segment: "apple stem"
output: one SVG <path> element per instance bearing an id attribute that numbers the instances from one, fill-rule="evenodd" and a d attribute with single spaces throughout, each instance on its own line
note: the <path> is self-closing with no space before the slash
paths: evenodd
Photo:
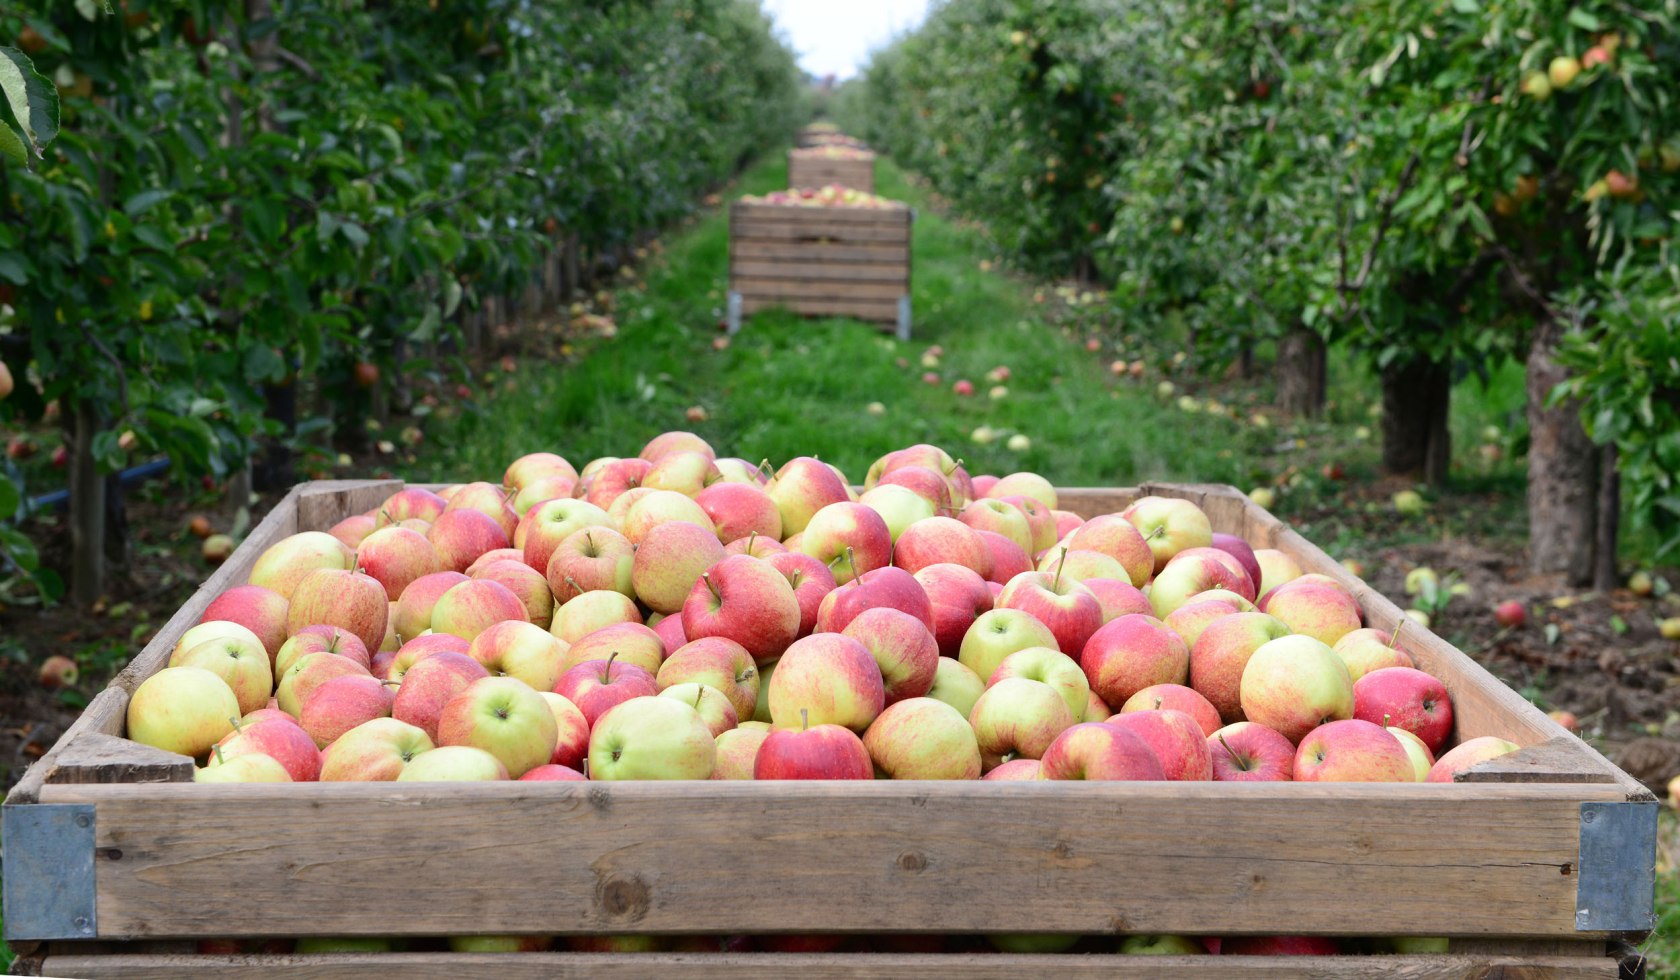
<path id="1" fill-rule="evenodd" d="M 1221 745 L 1229 755 L 1233 763 L 1239 771 L 1249 771 L 1248 765 L 1247 767 L 1241 758 L 1229 746 L 1223 733 L 1218 733 L 1216 737 Z"/>
<path id="2" fill-rule="evenodd" d="M 948 477 L 957 469 L 963 467 L 964 463 L 964 459 L 958 458 L 953 461 L 953 466 L 949 469 L 944 471 L 944 475 Z"/>
<path id="3" fill-rule="evenodd" d="M 325 652 L 336 653 L 341 635 L 335 628 Z"/>
<path id="4" fill-rule="evenodd" d="M 752 555 L 758 532 L 754 530 L 749 533 L 748 545 L 746 545 L 745 554 Z"/>
<path id="5" fill-rule="evenodd" d="M 589 761 L 588 757 L 580 758 L 580 766 L 582 774 L 588 779 Z"/>
<path id="6" fill-rule="evenodd" d="M 221 746 L 219 745 L 213 745 L 212 751 L 218 764 L 225 764 L 225 760 Z"/>
<path id="7" fill-rule="evenodd" d="M 1396 647 L 1398 635 L 1407 619 L 1403 615 L 1396 623 L 1389 640 L 1389 645 L 1391 649 Z"/>
<path id="8" fill-rule="evenodd" d="M 768 458 L 763 458 L 755 469 L 766 475 L 767 480 L 775 478 L 775 472 Z"/>
<path id="9" fill-rule="evenodd" d="M 605 662 L 600 677 L 603 684 L 610 684 L 610 669 L 619 652 L 613 649 Z"/>
<path id="10" fill-rule="evenodd" d="M 1146 541 L 1151 540 L 1164 534 L 1165 530 L 1165 525 L 1159 525 L 1146 536 Z"/>
<path id="11" fill-rule="evenodd" d="M 1388 728 L 1391 715 L 1385 712 L 1383 718 L 1383 727 Z"/>
<path id="12" fill-rule="evenodd" d="M 802 731 L 809 731 L 808 709 L 804 708 L 801 708 Z"/>
<path id="13" fill-rule="evenodd" d="M 1158 697 L 1154 699 L 1155 710 L 1159 710 L 1162 708 L 1163 700 Z"/>
<path id="14" fill-rule="evenodd" d="M 230 716 L 230 722 L 236 733 L 242 731 L 242 718 L 235 716 Z"/>
<path id="15" fill-rule="evenodd" d="M 576 582 L 574 578 L 569 575 L 565 577 L 565 582 L 579 595 L 583 594 L 586 590 L 583 589 L 580 584 Z"/>
<path id="16" fill-rule="evenodd" d="M 853 580 L 861 583 L 861 576 L 856 566 L 854 549 L 851 545 L 846 547 L 845 552 L 848 563 L 851 568 Z"/>
<path id="17" fill-rule="evenodd" d="M 1060 579 L 1065 563 L 1069 548 L 1063 545 L 1057 565 L 1057 571 L 1052 583 L 1052 591 L 1058 590 Z"/>
<path id="18" fill-rule="evenodd" d="M 706 584 L 709 590 L 720 605 L 724 603 L 721 594 L 716 586 L 711 580 L 708 572 L 702 574 L 702 579 Z"/>
<path id="19" fill-rule="evenodd" d="M 705 687 L 705 685 L 697 684 L 696 687 L 696 695 L 694 701 L 694 706 L 697 711 L 699 709 Z"/>

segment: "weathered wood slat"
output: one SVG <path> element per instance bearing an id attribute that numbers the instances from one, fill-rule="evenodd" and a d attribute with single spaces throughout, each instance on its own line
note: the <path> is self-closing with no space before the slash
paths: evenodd
<path id="1" fill-rule="evenodd" d="M 849 317 L 890 327 L 896 322 L 898 311 L 897 302 L 815 297 L 778 299 L 772 298 L 744 298 L 742 305 L 743 313 L 748 314 L 770 309 L 786 309 L 799 315 L 818 316 Z"/>
<path id="2" fill-rule="evenodd" d="M 908 228 L 911 222 L 911 211 L 906 207 L 831 207 L 738 200 L 731 205 L 731 221 L 770 221 L 782 219 L 803 220 L 820 219 L 839 225 L 874 225 L 889 224 Z"/>
<path id="3" fill-rule="evenodd" d="M 908 228 L 886 224 L 862 224 L 827 221 L 819 217 L 804 221 L 768 220 L 753 220 L 731 229 L 736 241 L 755 240 L 781 242 L 827 242 L 839 244 L 891 243 L 906 247 L 910 240 Z"/>
<path id="4" fill-rule="evenodd" d="M 732 260 L 773 259 L 795 261 L 815 259 L 832 264 L 855 262 L 870 263 L 904 261 L 909 255 L 907 245 L 888 243 L 843 244 L 824 242 L 805 243 L 777 241 L 739 240 L 732 243 Z"/>
<path id="5" fill-rule="evenodd" d="M 909 276 L 908 264 L 905 260 L 880 262 L 831 264 L 817 260 L 794 260 L 780 258 L 755 260 L 737 259 L 732 263 L 731 274 L 739 280 L 746 281 L 754 279 L 783 279 L 804 282 L 867 283 L 886 283 L 896 285 L 902 294 L 908 286 Z"/>
<path id="6" fill-rule="evenodd" d="M 1072 932 L 1391 934 L 1595 938 L 1574 930 L 1580 800 L 1622 800 L 1616 786 L 1495 784 L 1023 783 L 996 787 L 967 783 L 866 783 L 710 784 L 395 784 L 45 786 L 41 801 L 95 805 L 99 938 L 320 934 L 388 935 L 754 932 L 1024 932 L 1056 926 Z M 404 901 L 389 902 L 392 868 L 400 868 Z M 503 869 L 482 876 L 462 874 L 466 854 L 476 867 Z M 761 887 L 740 888 L 743 874 Z"/>
<path id="7" fill-rule="evenodd" d="M 89 731 L 68 742 L 47 776 L 49 782 L 57 784 L 123 784 L 192 781 L 195 767 L 192 758 L 145 745 L 111 734 Z"/>
<path id="8" fill-rule="evenodd" d="M 830 158 L 794 152 L 790 153 L 788 185 L 793 188 L 816 188 L 833 185 L 874 193 L 875 155 L 855 158 Z"/>
<path id="9" fill-rule="evenodd" d="M 741 276 L 732 280 L 732 288 L 744 297 L 771 299 L 806 299 L 818 297 L 848 300 L 873 299 L 896 301 L 907 294 L 907 283 L 903 281 L 890 282 L 870 281 L 859 282 L 805 281 L 794 279 L 777 279 Z"/>
<path id="10" fill-rule="evenodd" d="M 101 980 L 173 980 L 210 976 L 227 980 L 365 980 L 372 972 L 417 980 L 445 980 L 492 975 L 505 980 L 547 980 L 561 977 L 587 980 L 643 980 L 649 976 L 675 980 L 896 980 L 911 976 L 927 980 L 1017 980 L 1022 977 L 1053 976 L 1070 980 L 1139 980 L 1162 977 L 1194 977 L 1203 980 L 1350 980 L 1377 976 L 1406 980 L 1484 980 L 1495 977 L 1511 980 L 1615 980 L 1617 963 L 1609 957 L 1510 957 L 1494 955 L 1429 955 L 1308 957 L 1270 956 L 1176 956 L 965 954 L 879 954 L 655 953 L 629 954 L 532 953 L 513 954 L 395 953 L 261 956 L 125 955 L 109 956 L 52 956 L 45 961 L 45 974 Z"/>

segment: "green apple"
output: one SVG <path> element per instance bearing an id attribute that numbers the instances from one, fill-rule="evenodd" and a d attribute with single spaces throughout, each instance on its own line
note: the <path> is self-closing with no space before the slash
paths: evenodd
<path id="1" fill-rule="evenodd" d="M 132 740 L 168 751 L 200 758 L 208 754 L 212 746 L 234 730 L 234 722 L 241 714 L 237 697 L 220 675 L 200 667 L 181 666 L 162 669 L 141 684 L 131 696 L 127 710 L 127 734 Z"/>
<path id="2" fill-rule="evenodd" d="M 488 751 L 470 746 L 444 746 L 417 754 L 395 778 L 395 781 L 420 782 L 451 781 L 500 781 L 509 779 L 508 771 L 498 759 Z"/>
<path id="3" fill-rule="evenodd" d="M 485 677 L 474 681 L 447 702 L 439 718 L 437 743 L 441 746 L 470 746 L 490 752 L 506 769 L 509 777 L 516 779 L 530 769 L 549 762 L 558 740 L 558 728 L 553 711 L 539 695 L 523 682 L 512 677 Z"/>
<path id="4" fill-rule="evenodd" d="M 690 704 L 672 698 L 645 696 L 630 699 L 612 708 L 598 718 L 590 735 L 589 776 L 596 781 L 640 780 L 709 780 L 716 764 L 716 740 L 698 711 Z"/>

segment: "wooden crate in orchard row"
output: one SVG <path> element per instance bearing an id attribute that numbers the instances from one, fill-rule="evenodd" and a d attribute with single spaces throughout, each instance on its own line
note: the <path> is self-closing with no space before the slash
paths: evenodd
<path id="1" fill-rule="evenodd" d="M 832 123 L 819 123 L 802 128 L 796 135 L 795 145 L 800 148 L 824 146 L 849 146 L 861 148 L 865 145 L 861 140 L 841 133 Z"/>
<path id="2" fill-rule="evenodd" d="M 910 283 L 912 211 L 906 207 L 878 208 L 817 207 L 742 200 L 731 205 L 728 324 L 731 334 L 739 329 L 743 316 L 778 306 L 806 316 L 845 316 L 872 322 L 894 330 L 901 339 L 909 339 L 911 319 Z"/>
<path id="3" fill-rule="evenodd" d="M 824 155 L 820 149 L 804 150 L 796 149 L 789 152 L 789 188 L 817 188 L 835 185 L 874 194 L 875 154 L 869 153 L 854 157 L 837 157 Z"/>
<path id="4" fill-rule="evenodd" d="M 279 538 L 373 508 L 401 484 L 342 481 L 296 487 L 13 789 L 4 807 L 5 929 L 25 968 L 51 976 L 103 978 L 455 978 L 493 971 L 500 977 L 875 978 L 906 975 L 974 978 L 1061 977 L 1618 977 L 1618 953 L 1652 929 L 1656 810 L 1652 795 L 1449 644 L 1420 628 L 1406 628 L 1418 665 L 1446 683 L 1455 703 L 1456 739 L 1498 734 L 1525 747 L 1440 784 L 990 782 L 400 783 L 192 784 L 192 762 L 124 739 L 126 701 L 221 590 L 244 581 L 256 557 Z M 789 933 L 998 933 L 1003 932 L 1454 936 L 1450 953 L 1343 957 L 821 953 L 537 953 L 195 954 L 198 937 Z M 1144 493 L 1189 498 L 1205 508 L 1215 528 L 1283 552 L 1354 590 L 1369 626 L 1388 631 L 1401 621 L 1398 608 L 1230 487 L 1150 486 L 1062 491 L 1062 506 L 1084 516 L 1116 512 Z"/>

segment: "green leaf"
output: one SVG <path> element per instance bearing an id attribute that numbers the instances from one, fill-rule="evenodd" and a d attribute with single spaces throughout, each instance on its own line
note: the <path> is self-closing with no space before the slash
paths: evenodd
<path id="1" fill-rule="evenodd" d="M 16 285 L 25 285 L 29 279 L 29 267 L 24 260 L 14 254 L 0 254 L 0 279 L 4 279 Z M 0 129 L 0 133 L 7 132 Z"/>
<path id="2" fill-rule="evenodd" d="M 20 487 L 9 478 L 0 477 L 0 520 L 8 519 L 16 513 L 21 503 L 22 495 Z"/>
<path id="3" fill-rule="evenodd" d="M 123 205 L 123 209 L 131 218 L 140 216 L 158 204 L 174 195 L 172 191 L 160 189 L 154 189 L 136 194 L 129 198 Z"/>
<path id="4" fill-rule="evenodd" d="M 58 135 L 59 98 L 55 85 L 35 70 L 31 61 L 17 48 L 0 46 L 0 92 L 6 97 L 0 107 L 4 111 L 0 123 L 5 123 L 34 148 L 37 157 L 41 156 L 41 149 Z"/>
<path id="5" fill-rule="evenodd" d="M 1580 8 L 1573 8 L 1566 18 L 1570 24 L 1584 31 L 1595 32 L 1602 30 L 1602 23 L 1596 16 L 1587 11 Z"/>
<path id="6" fill-rule="evenodd" d="M 18 134 L 7 124 L 0 123 L 0 155 L 21 165 L 28 166 L 30 159 L 27 147 Z"/>
<path id="7" fill-rule="evenodd" d="M 21 532 L 11 527 L 0 527 L 0 551 L 9 556 L 16 565 L 26 573 L 33 574 L 39 567 L 39 557 L 37 549 L 31 540 Z"/>

